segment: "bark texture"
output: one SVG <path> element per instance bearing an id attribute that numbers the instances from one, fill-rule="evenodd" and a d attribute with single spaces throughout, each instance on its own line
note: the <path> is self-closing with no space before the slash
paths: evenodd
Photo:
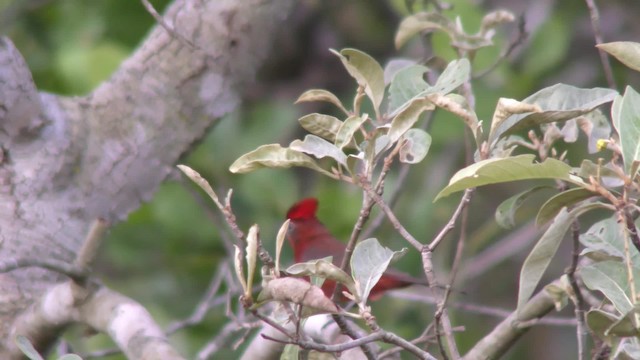
<path id="1" fill-rule="evenodd" d="M 93 220 L 103 218 L 111 222 L 123 219 L 143 201 L 149 200 L 178 159 L 205 131 L 215 120 L 232 110 L 239 104 L 243 88 L 253 80 L 256 72 L 271 46 L 274 36 L 292 7 L 292 0 L 177 0 L 166 10 L 165 19 L 174 30 L 196 46 L 190 45 L 157 26 L 131 57 L 125 61 L 109 80 L 85 97 L 62 97 L 37 91 L 25 62 L 9 39 L 0 39 L 0 262 L 22 259 L 52 259 L 72 263 Z M 9 331 L 18 315 L 63 277 L 49 270 L 31 267 L 0 274 L 0 336 L 6 349 Z"/>

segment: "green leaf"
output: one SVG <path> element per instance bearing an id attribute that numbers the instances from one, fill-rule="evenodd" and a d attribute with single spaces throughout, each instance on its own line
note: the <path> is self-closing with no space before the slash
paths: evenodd
<path id="1" fill-rule="evenodd" d="M 603 50 L 612 55 L 628 67 L 636 71 L 640 71 L 640 43 L 635 42 L 623 41 L 618 42 L 614 42 L 599 44 L 595 46 L 602 50 Z"/>
<path id="2" fill-rule="evenodd" d="M 620 113 L 622 101 L 622 96 L 618 94 L 619 95 L 616 95 L 613 101 L 611 108 L 611 116 L 612 122 L 614 127 L 619 134 L 620 131 L 620 123 L 619 125 L 620 117 Z"/>
<path id="3" fill-rule="evenodd" d="M 600 309 L 591 309 L 586 315 L 586 320 L 587 324 L 591 330 L 593 330 L 600 339 L 605 339 L 607 330 L 612 326 L 612 324 L 618 320 L 618 316 L 605 311 Z"/>
<path id="4" fill-rule="evenodd" d="M 22 352 L 25 355 L 31 360 L 43 360 L 43 358 L 36 350 L 31 343 L 26 337 L 18 334 L 15 338 L 15 342 L 18 347 Z"/>
<path id="5" fill-rule="evenodd" d="M 536 226 L 541 227 L 555 217 L 559 213 L 562 208 L 571 206 L 579 202 L 595 196 L 595 194 L 583 188 L 578 187 L 564 191 L 548 199 L 542 206 L 538 212 L 536 219 Z"/>
<path id="6" fill-rule="evenodd" d="M 339 99 L 332 93 L 326 90 L 320 89 L 312 89 L 304 92 L 294 103 L 297 104 L 303 102 L 307 102 L 320 101 L 332 103 L 336 106 L 346 114 L 348 114 L 348 112 Z"/>
<path id="7" fill-rule="evenodd" d="M 633 162 L 640 160 L 640 95 L 632 88 L 627 86 L 620 105 L 619 122 L 618 120 L 619 127 L 620 147 L 621 147 L 625 170 L 628 175 L 633 178 L 635 174 L 630 173 Z"/>
<path id="8" fill-rule="evenodd" d="M 244 262 L 242 257 L 242 253 L 241 248 L 234 244 L 234 267 L 235 273 L 241 284 L 244 295 L 252 291 L 248 287 L 246 282 L 246 278 L 244 274 Z"/>
<path id="9" fill-rule="evenodd" d="M 82 360 L 82 359 L 79 355 L 73 354 L 66 354 L 64 355 L 57 360 Z"/>
<path id="10" fill-rule="evenodd" d="M 633 308 L 622 317 L 613 324 L 611 326 L 606 332 L 605 335 L 610 335 L 622 337 L 633 337 L 639 335 L 639 330 L 636 325 L 636 318 L 640 311 L 637 304 Z"/>
<path id="11" fill-rule="evenodd" d="M 393 113 L 402 106 L 417 95 L 430 88 L 430 86 L 423 78 L 425 73 L 429 70 L 427 67 L 420 65 L 413 65 L 402 69 L 397 72 L 392 81 L 389 90 L 389 113 Z"/>
<path id="12" fill-rule="evenodd" d="M 618 261 L 604 261 L 583 266 L 580 270 L 580 274 L 586 286 L 590 289 L 600 291 L 614 306 L 621 314 L 625 314 L 633 308 L 633 304 L 628 295 L 628 286 L 627 270 L 624 264 Z"/>
<path id="13" fill-rule="evenodd" d="M 299 122 L 303 128 L 311 133 L 331 142 L 335 142 L 336 136 L 343 122 L 335 117 L 329 115 L 314 113 L 303 116 L 299 120 Z"/>
<path id="14" fill-rule="evenodd" d="M 259 147 L 255 150 L 243 155 L 234 162 L 230 167 L 231 173 L 246 173 L 263 168 L 287 168 L 297 166 L 306 167 L 332 177 L 332 174 L 323 169 L 309 156 L 301 152 L 286 148 L 282 148 L 279 144 L 268 144 Z"/>
<path id="15" fill-rule="evenodd" d="M 390 143 L 393 144 L 412 127 L 418 120 L 420 115 L 425 111 L 434 109 L 435 107 L 429 100 L 422 98 L 418 98 L 411 101 L 409 105 L 407 106 L 394 117 L 392 121 L 387 135 L 388 135 Z"/>
<path id="16" fill-rule="evenodd" d="M 290 221 L 288 218 L 282 225 L 279 230 L 277 234 L 276 241 L 276 249 L 275 270 L 276 274 L 280 274 L 280 263 L 281 251 L 287 235 Z"/>
<path id="17" fill-rule="evenodd" d="M 303 142 L 297 139 L 292 142 L 289 147 L 290 149 L 308 154 L 320 159 L 324 157 L 330 157 L 346 167 L 346 155 L 333 144 L 315 135 L 306 135 Z"/>
<path id="18" fill-rule="evenodd" d="M 357 295 L 355 284 L 353 279 L 345 272 L 336 265 L 332 263 L 331 259 L 323 258 L 295 264 L 286 269 L 287 273 L 294 276 L 310 276 L 319 277 L 325 279 L 330 279 L 341 283 L 348 289 L 351 294 Z"/>
<path id="19" fill-rule="evenodd" d="M 536 186 L 512 196 L 501 203 L 496 209 L 495 218 L 499 226 L 506 229 L 511 229 L 515 227 L 515 214 L 525 200 L 539 190 L 551 188 L 548 186 Z"/>
<path id="20" fill-rule="evenodd" d="M 625 258 L 624 251 L 624 239 L 621 226 L 617 221 L 617 217 L 615 213 L 607 218 L 594 223 L 586 232 L 580 235 L 580 241 L 585 248 L 580 255 L 587 255 L 591 258 L 612 260 L 616 260 L 620 261 Z M 640 265 L 638 261 L 640 254 L 633 251 L 632 260 L 636 266 Z"/>
<path id="21" fill-rule="evenodd" d="M 377 113 L 384 96 L 384 92 L 385 88 L 383 70 L 377 61 L 367 54 L 361 51 L 354 49 L 344 49 L 339 52 L 330 50 L 339 57 L 349 74 L 357 81 L 359 85 L 363 87 L 366 95 L 370 98 Z"/>
<path id="22" fill-rule="evenodd" d="M 253 286 L 253 279 L 254 281 L 258 252 L 258 240 L 259 228 L 257 224 L 254 224 L 249 230 L 247 236 L 246 242 L 247 242 L 246 248 L 247 274 L 247 288 L 244 295 L 246 297 L 251 297 L 251 294 Z"/>
<path id="23" fill-rule="evenodd" d="M 465 58 L 455 60 L 449 63 L 443 72 L 439 77 L 432 89 L 427 90 L 430 93 L 439 93 L 437 94 L 445 95 L 451 92 L 460 86 L 469 79 L 471 68 L 469 60 Z"/>
<path id="24" fill-rule="evenodd" d="M 531 154 L 525 154 L 513 157 L 492 159 L 480 161 L 458 171 L 451 179 L 449 183 L 436 197 L 434 202 L 441 198 L 449 195 L 455 192 L 484 185 L 530 179 L 556 179 L 563 180 L 575 183 L 583 183 L 580 179 L 570 174 L 571 167 L 563 162 L 552 158 L 548 158 L 542 163 L 533 163 L 535 156 Z"/>
<path id="25" fill-rule="evenodd" d="M 336 138 L 335 143 L 338 148 L 341 149 L 352 143 L 354 134 L 367 119 L 366 115 L 362 117 L 356 116 L 351 116 L 346 119 L 339 129 Z"/>
<path id="26" fill-rule="evenodd" d="M 352 271 L 352 275 L 355 280 L 356 288 L 361 299 L 360 303 L 366 303 L 371 290 L 379 280 L 392 260 L 406 254 L 406 248 L 400 251 L 393 251 L 383 246 L 374 238 L 369 238 L 358 243 L 355 248 L 350 263 Z"/>
<path id="27" fill-rule="evenodd" d="M 415 164 L 423 160 L 426 156 L 429 150 L 432 140 L 431 136 L 423 130 L 419 129 L 410 129 L 402 137 L 405 142 L 401 148 L 399 154 L 399 160 L 404 163 Z"/>
<path id="28" fill-rule="evenodd" d="M 583 89 L 564 84 L 556 84 L 556 85 L 543 89 L 523 100 L 522 102 L 539 106 L 542 111 L 512 115 L 498 125 L 492 127 L 489 138 L 489 143 L 493 144 L 500 138 L 517 131 L 552 122 L 565 121 L 593 111 L 597 107 L 613 100 L 617 93 L 616 91 L 604 88 Z"/>
<path id="29" fill-rule="evenodd" d="M 446 32 L 452 32 L 454 27 L 453 23 L 447 17 L 435 12 L 423 12 L 406 17 L 401 22 L 398 28 L 394 41 L 396 49 L 398 49 L 404 45 L 409 39 L 417 34 L 424 32 L 429 32 L 437 30 L 442 30 Z"/>
<path id="30" fill-rule="evenodd" d="M 566 232 L 577 217 L 590 210 L 601 207 L 601 204 L 595 203 L 583 204 L 578 206 L 570 212 L 563 208 L 555 218 L 553 222 L 538 241 L 524 262 L 520 274 L 518 298 L 518 310 L 524 306 L 530 298 L 556 252 Z"/>

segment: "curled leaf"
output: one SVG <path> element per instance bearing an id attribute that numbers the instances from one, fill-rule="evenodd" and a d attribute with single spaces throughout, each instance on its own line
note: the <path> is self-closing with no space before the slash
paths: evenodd
<path id="1" fill-rule="evenodd" d="M 306 135 L 303 141 L 295 139 L 290 145 L 289 148 L 293 150 L 302 152 L 313 156 L 319 159 L 325 157 L 329 157 L 346 166 L 346 155 L 335 145 L 321 138 L 314 135 Z"/>
<path id="2" fill-rule="evenodd" d="M 320 89 L 312 89 L 304 92 L 294 103 L 297 104 L 303 102 L 307 102 L 320 101 L 332 103 L 336 106 L 346 114 L 348 114 L 348 112 L 339 99 L 332 93 L 326 90 Z"/>
<path id="3" fill-rule="evenodd" d="M 233 245 L 235 250 L 234 259 L 234 268 L 236 275 L 240 282 L 243 289 L 243 293 L 246 294 L 250 291 L 247 284 L 246 279 L 244 272 L 244 264 L 243 255 L 241 249 L 237 245 Z"/>
<path id="4" fill-rule="evenodd" d="M 314 113 L 303 116 L 299 120 L 299 122 L 303 128 L 311 133 L 331 142 L 335 142 L 336 136 L 343 122 L 335 117 L 329 115 Z"/>
<path id="5" fill-rule="evenodd" d="M 281 252 L 288 230 L 290 221 L 288 218 L 282 225 L 279 230 L 277 234 L 276 241 L 276 259 L 275 268 L 276 276 L 279 276 L 280 272 L 280 260 Z"/>
<path id="6" fill-rule="evenodd" d="M 255 150 L 243 155 L 234 162 L 230 167 L 231 173 L 247 173 L 262 168 L 287 168 L 297 166 L 306 167 L 330 176 L 332 175 L 322 168 L 310 157 L 304 153 L 287 148 L 283 148 L 278 144 L 267 144 L 259 147 Z"/>
<path id="7" fill-rule="evenodd" d="M 255 271 L 257 259 L 258 245 L 258 236 L 259 230 L 258 225 L 254 224 L 249 230 L 247 236 L 246 256 L 247 266 L 247 289 L 245 289 L 245 296 L 250 297 L 253 284 L 253 280 L 255 275 Z"/>
<path id="8" fill-rule="evenodd" d="M 321 288 L 311 284 L 304 280 L 291 277 L 287 277 L 270 280 L 263 288 L 257 299 L 257 303 L 261 304 L 268 301 L 286 301 L 308 307 L 316 311 L 316 313 L 339 313 L 339 308 L 329 298 L 325 296 Z"/>
<path id="9" fill-rule="evenodd" d="M 385 88 L 383 70 L 379 63 L 369 55 L 361 51 L 354 49 L 344 49 L 339 52 L 332 50 L 331 51 L 338 56 L 349 73 L 364 89 L 365 94 L 369 97 L 373 104 L 374 108 L 377 112 L 384 96 L 384 92 Z"/>

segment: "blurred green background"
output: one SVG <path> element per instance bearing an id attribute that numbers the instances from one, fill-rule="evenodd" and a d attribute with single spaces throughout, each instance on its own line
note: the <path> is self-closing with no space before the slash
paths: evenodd
<path id="1" fill-rule="evenodd" d="M 264 170 L 246 175 L 232 175 L 227 168 L 236 158 L 260 145 L 275 142 L 285 145 L 304 134 L 296 119 L 310 111 L 338 115 L 335 109 L 319 104 L 293 105 L 295 98 L 307 88 L 325 88 L 339 95 L 349 105 L 356 87 L 329 48 L 353 47 L 369 53 L 384 64 L 393 57 L 423 58 L 432 54 L 451 60 L 454 55 L 447 37 L 438 33 L 432 37 L 433 53 L 416 40 L 398 51 L 393 48 L 393 36 L 400 19 L 408 13 L 404 1 L 310 1 L 302 1 L 283 29 L 273 55 L 262 71 L 258 82 L 247 91 L 246 100 L 238 110 L 221 120 L 183 161 L 201 173 L 222 194 L 233 187 L 233 206 L 242 230 L 259 223 L 264 244 L 270 250 L 288 207 L 303 196 L 317 196 L 321 201 L 319 216 L 340 239 L 348 238 L 362 201 L 357 189 L 302 169 Z M 212 205 L 188 182 L 178 176 L 161 187 L 154 199 L 130 215 L 126 222 L 114 226 L 101 254 L 98 271 L 105 283 L 144 304 L 162 325 L 188 316 L 206 289 L 219 262 L 229 259 L 220 234 L 229 230 L 211 217 Z M 72 96 L 86 94 L 103 81 L 132 53 L 155 22 L 138 1 L 126 0 L 92 1 L 70 0 L 4 0 L 0 2 L 0 31 L 12 39 L 30 66 L 36 84 L 43 91 Z M 474 84 L 477 114 L 488 126 L 498 97 L 521 99 L 548 85 L 563 82 L 582 87 L 606 86 L 591 32 L 588 13 L 584 1 L 483 1 L 457 0 L 448 14 L 457 14 L 468 31 L 476 30 L 486 9 L 504 8 L 526 16 L 530 37 L 513 54 L 511 58 Z M 424 242 L 431 240 L 447 222 L 461 195 L 454 195 L 433 204 L 433 197 L 465 162 L 464 128 L 460 120 L 439 111 L 428 127 L 434 140 L 428 158 L 411 169 L 395 208 L 398 216 L 415 237 Z M 518 272 L 527 250 L 511 257 L 469 282 L 455 284 L 465 292 L 454 295 L 453 300 L 513 310 L 516 299 Z M 510 196 L 531 186 L 531 182 L 479 188 L 470 207 L 465 260 L 472 257 L 510 233 L 498 227 L 492 217 L 497 205 Z M 544 326 L 533 329 L 507 356 L 514 359 L 576 358 L 575 333 L 572 327 Z M 434 307 L 388 296 L 372 305 L 381 325 L 405 337 L 417 336 L 432 319 Z M 613 1 L 602 4 L 601 13 L 605 41 L 638 40 L 640 29 L 636 17 L 640 8 L 637 2 Z M 171 339 L 190 358 L 228 322 L 224 306 L 218 306 L 199 325 L 180 331 Z M 501 319 L 462 311 L 453 311 L 453 325 L 465 325 L 466 331 L 458 336 L 462 352 L 469 348 Z M 491 64 L 514 35 L 516 26 L 508 26 L 496 36 L 497 46 L 479 51 L 473 69 L 480 72 Z M 455 230 L 435 254 L 441 281 L 446 282 L 459 230 Z M 111 346 L 105 336 L 85 337 L 79 328 L 68 335 L 75 351 L 84 352 Z M 394 250 L 406 246 L 386 221 L 374 235 Z M 523 205 L 518 217 L 518 226 L 526 224 L 550 192 Z M 625 83 L 640 88 L 640 78 L 612 61 L 620 90 Z M 419 255 L 411 251 L 396 267 L 417 275 L 421 270 Z M 549 279 L 561 273 L 567 261 L 561 254 L 550 271 Z M 580 144 L 569 146 L 577 160 L 585 156 L 583 135 Z M 400 167 L 394 166 L 387 184 L 388 193 L 394 189 Z M 215 358 L 236 358 L 238 353 L 226 347 Z M 153 1 L 159 11 L 168 1 Z M 291 262 L 288 248 L 285 262 Z"/>

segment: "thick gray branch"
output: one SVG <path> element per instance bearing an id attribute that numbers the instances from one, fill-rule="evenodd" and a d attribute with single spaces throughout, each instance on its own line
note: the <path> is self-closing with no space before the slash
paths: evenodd
<path id="1" fill-rule="evenodd" d="M 157 25 L 137 51 L 104 83 L 88 96 L 69 98 L 37 92 L 24 61 L 8 39 L 0 39 L 0 262 L 15 259 L 47 259 L 70 263 L 74 260 L 93 219 L 119 220 L 150 198 L 177 160 L 205 131 L 213 122 L 236 107 L 240 101 L 243 87 L 250 83 L 272 44 L 274 36 L 292 6 L 292 0 L 176 0 L 165 13 L 166 23 L 196 46 L 190 46 Z M 8 330 L 16 317 L 50 287 L 62 279 L 61 275 L 43 268 L 20 268 L 0 275 L 0 358 L 10 342 Z"/>

